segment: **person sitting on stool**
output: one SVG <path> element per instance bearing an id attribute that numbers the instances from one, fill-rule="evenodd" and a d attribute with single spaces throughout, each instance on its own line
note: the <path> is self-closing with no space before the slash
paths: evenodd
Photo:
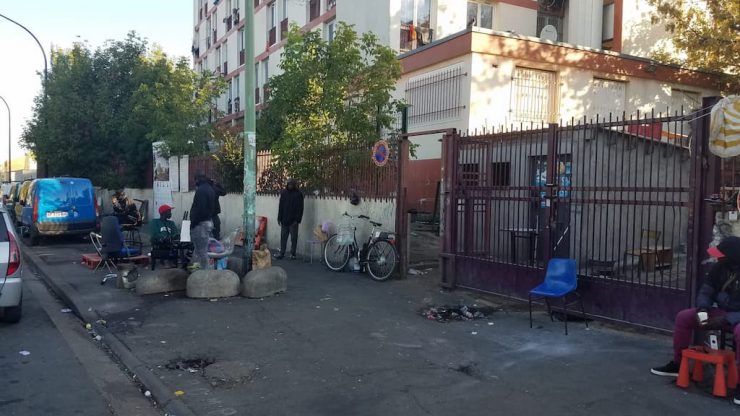
<path id="1" fill-rule="evenodd" d="M 676 315 L 673 337 L 673 345 L 674 355 L 673 360 L 664 366 L 652 368 L 651 373 L 662 376 L 677 377 L 680 369 L 682 351 L 690 346 L 692 339 L 692 331 L 697 330 L 722 330 L 733 332 L 736 349 L 736 360 L 740 362 L 740 330 L 740 264 L 740 237 L 731 236 L 725 238 L 715 247 L 711 247 L 707 250 L 708 254 L 718 260 L 709 273 L 708 277 L 701 287 L 697 296 L 696 307 L 682 310 Z M 740 405 L 740 388 L 735 392 L 734 403 Z"/>
<path id="2" fill-rule="evenodd" d="M 180 233 L 176 224 L 171 220 L 173 207 L 164 203 L 158 210 L 160 217 L 153 220 L 150 224 L 151 246 L 155 250 L 169 251 L 171 257 L 176 258 L 177 254 L 174 244 L 180 237 Z"/>

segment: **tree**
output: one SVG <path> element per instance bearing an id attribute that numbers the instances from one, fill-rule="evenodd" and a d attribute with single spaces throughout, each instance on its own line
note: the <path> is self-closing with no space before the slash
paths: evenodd
<path id="1" fill-rule="evenodd" d="M 401 74 L 400 65 L 393 50 L 379 43 L 377 37 L 371 33 L 358 35 L 351 26 L 339 22 L 334 41 L 326 41 L 318 31 L 303 33 L 295 24 L 291 27 L 280 65 L 282 73 L 271 78 L 267 86 L 270 94 L 258 119 L 258 148 L 271 150 L 277 164 L 275 168 L 308 184 L 316 181 L 325 167 L 318 163 L 325 154 L 337 148 L 368 147 L 379 138 L 383 129 L 391 129 L 401 103 L 391 95 Z"/>
<path id="2" fill-rule="evenodd" d="M 681 64 L 691 68 L 721 73 L 725 92 L 740 92 L 740 1 L 712 0 L 647 0 L 657 9 L 652 18 L 653 23 L 663 23 L 666 29 L 671 33 L 673 45 L 680 54 L 669 54 L 662 52 L 655 57 L 660 60 Z"/>
<path id="3" fill-rule="evenodd" d="M 32 151 L 38 159 L 47 165 L 49 175 L 68 175 L 89 177 L 97 185 L 112 188 L 144 185 L 153 141 L 164 141 L 172 154 L 190 154 L 204 151 L 211 126 L 205 123 L 213 99 L 223 90 L 223 82 L 209 74 L 200 77 L 189 69 L 186 59 L 175 61 L 169 58 L 160 50 L 149 51 L 146 42 L 132 32 L 124 41 L 108 41 L 104 46 L 93 51 L 84 43 L 77 43 L 70 50 L 53 50 L 51 69 L 43 93 L 36 97 L 34 115 L 27 125 L 22 137 L 22 145 Z"/>
<path id="4" fill-rule="evenodd" d="M 217 145 L 217 149 L 212 156 L 218 166 L 218 170 L 222 180 L 222 184 L 227 191 L 232 192 L 241 192 L 243 189 L 244 167 L 244 142 L 240 135 L 226 128 L 216 127 L 211 134 L 212 139 Z"/>

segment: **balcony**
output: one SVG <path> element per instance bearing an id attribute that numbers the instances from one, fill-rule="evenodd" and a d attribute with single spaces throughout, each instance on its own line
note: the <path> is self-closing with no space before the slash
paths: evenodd
<path id="1" fill-rule="evenodd" d="M 278 28 L 274 27 L 270 29 L 268 33 L 268 47 L 274 45 L 276 42 L 276 31 L 277 29 Z"/>
<path id="2" fill-rule="evenodd" d="M 239 66 L 244 65 L 245 61 L 245 52 L 246 51 L 242 50 L 240 51 L 239 52 Z"/>
<path id="3" fill-rule="evenodd" d="M 309 5 L 309 21 L 312 21 L 319 17 L 321 13 L 320 12 L 320 0 L 310 0 Z"/>
<path id="4" fill-rule="evenodd" d="M 289 22 L 287 17 L 281 21 L 280 25 L 281 35 L 281 39 L 286 39 L 289 28 Z"/>
<path id="5" fill-rule="evenodd" d="M 238 113 L 239 112 L 241 111 L 240 106 L 240 97 L 236 97 L 235 99 L 234 97 L 234 112 Z"/>

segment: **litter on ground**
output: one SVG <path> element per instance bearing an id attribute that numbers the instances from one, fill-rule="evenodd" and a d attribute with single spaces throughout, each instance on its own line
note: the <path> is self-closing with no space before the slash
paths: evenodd
<path id="1" fill-rule="evenodd" d="M 442 306 L 438 306 L 428 307 L 421 310 L 421 315 L 430 320 L 434 320 L 438 322 L 459 321 L 465 321 L 485 318 L 494 312 L 494 308 L 482 307 L 474 307 L 465 305 L 453 306 L 444 305 Z M 488 325 L 493 325 L 490 321 Z"/>

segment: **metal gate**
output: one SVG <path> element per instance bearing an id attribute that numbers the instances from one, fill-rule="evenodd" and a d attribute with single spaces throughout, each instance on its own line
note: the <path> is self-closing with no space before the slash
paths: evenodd
<path id="1" fill-rule="evenodd" d="M 541 281 L 548 260 L 553 257 L 574 258 L 578 263 L 579 289 L 585 298 L 589 315 L 663 329 L 671 328 L 675 313 L 691 304 L 700 270 L 700 250 L 708 241 L 711 211 L 701 202 L 708 191 L 707 166 L 703 161 L 707 109 L 696 112 L 666 117 L 651 115 L 620 119 L 613 117 L 546 125 L 533 129 L 518 128 L 499 133 L 470 136 L 455 133 L 447 134 L 443 141 L 444 191 L 443 284 L 480 290 L 524 300 L 529 290 Z"/>

